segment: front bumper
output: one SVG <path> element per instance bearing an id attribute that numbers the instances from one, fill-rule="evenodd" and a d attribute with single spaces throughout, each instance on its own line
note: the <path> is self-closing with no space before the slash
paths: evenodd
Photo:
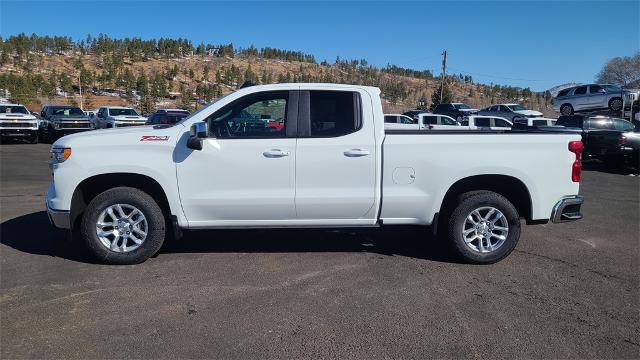
<path id="1" fill-rule="evenodd" d="M 55 186 L 53 182 L 49 183 L 49 188 L 47 192 L 47 196 L 45 200 L 45 205 L 50 223 L 54 226 L 61 229 L 70 229 L 71 225 L 70 210 L 59 210 L 55 209 L 56 205 L 56 195 Z"/>
<path id="2" fill-rule="evenodd" d="M 70 222 L 70 211 L 55 210 L 50 208 L 47 204 L 47 211 L 48 217 L 52 225 L 57 228 L 64 229 L 71 229 Z"/>
<path id="3" fill-rule="evenodd" d="M 584 201 L 584 197 L 579 195 L 575 195 L 571 196 L 563 197 L 554 207 L 552 211 L 551 217 L 552 223 L 560 223 L 574 221 L 582 219 L 583 217 L 582 213 L 580 212 L 580 208 Z"/>
<path id="4" fill-rule="evenodd" d="M 2 128 L 4 129 L 0 129 L 0 136 L 7 137 L 31 137 L 36 136 L 38 132 L 38 128 Z"/>

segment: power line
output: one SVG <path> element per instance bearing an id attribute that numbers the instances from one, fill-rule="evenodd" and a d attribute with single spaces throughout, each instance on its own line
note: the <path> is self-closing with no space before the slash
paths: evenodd
<path id="1" fill-rule="evenodd" d="M 525 81 L 540 82 L 549 81 L 551 80 L 533 79 L 515 78 L 511 77 L 507 77 L 495 75 L 485 74 L 481 73 L 471 72 L 461 69 L 452 67 L 448 67 L 452 70 L 457 71 L 463 73 L 479 76 L 508 80 Z"/>

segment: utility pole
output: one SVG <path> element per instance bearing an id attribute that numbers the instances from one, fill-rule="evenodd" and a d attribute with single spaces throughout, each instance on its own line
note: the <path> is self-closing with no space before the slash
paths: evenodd
<path id="1" fill-rule="evenodd" d="M 79 71 L 78 76 L 79 91 L 80 103 L 80 107 L 84 112 L 83 105 L 82 91 L 81 76 L 81 71 Z"/>
<path id="2" fill-rule="evenodd" d="M 442 54 L 443 55 L 442 68 L 441 82 L 440 99 L 441 104 L 442 102 L 443 96 L 444 80 L 445 82 L 446 71 L 448 56 L 447 50 L 445 49 Z"/>

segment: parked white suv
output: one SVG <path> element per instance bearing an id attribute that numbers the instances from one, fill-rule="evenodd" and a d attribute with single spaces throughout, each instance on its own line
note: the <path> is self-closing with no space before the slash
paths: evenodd
<path id="1" fill-rule="evenodd" d="M 559 112 L 563 115 L 569 116 L 576 112 L 588 110 L 594 110 L 609 109 L 613 111 L 621 111 L 623 107 L 623 98 L 627 91 L 616 85 L 606 84 L 588 84 L 567 88 L 560 91 L 553 101 L 553 109 Z"/>
<path id="2" fill-rule="evenodd" d="M 178 238 L 182 230 L 224 228 L 282 228 L 373 227 L 399 225 L 432 225 L 432 231 L 440 231 L 461 258 L 474 263 L 493 263 L 507 256 L 518 243 L 522 218 L 529 223 L 563 222 L 581 219 L 579 194 L 581 138 L 577 133 L 469 132 L 386 130 L 379 88 L 352 85 L 295 83 L 252 86 L 237 90 L 171 126 L 126 128 L 64 136 L 53 144 L 50 164 L 53 174 L 46 200 L 48 215 L 57 228 L 78 229 L 83 241 L 94 256 L 106 263 L 130 264 L 144 261 L 158 251 L 170 231 Z M 283 126 L 269 127 L 270 122 L 279 122 Z"/>
<path id="3" fill-rule="evenodd" d="M 139 115 L 134 109 L 126 107 L 101 107 L 98 111 L 95 119 L 100 129 L 101 128 L 112 128 L 145 125 L 147 118 Z"/>

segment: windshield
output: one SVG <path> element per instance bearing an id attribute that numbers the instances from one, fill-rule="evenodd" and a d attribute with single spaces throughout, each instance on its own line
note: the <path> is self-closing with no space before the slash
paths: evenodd
<path id="1" fill-rule="evenodd" d="M 517 111 L 528 110 L 527 108 L 521 105 L 517 104 L 513 105 L 509 105 L 512 111 Z"/>
<path id="2" fill-rule="evenodd" d="M 136 116 L 138 115 L 135 110 L 128 108 L 110 108 L 109 111 L 109 115 L 112 116 Z"/>
<path id="3" fill-rule="evenodd" d="M 470 108 L 467 104 L 461 103 L 463 104 L 453 104 L 453 105 L 457 110 L 464 109 L 470 109 Z"/>
<path id="4" fill-rule="evenodd" d="M 606 89 L 607 92 L 618 92 L 622 91 L 621 87 L 620 87 L 616 85 L 603 85 L 603 88 Z"/>
<path id="5" fill-rule="evenodd" d="M 9 106 L 3 105 L 1 106 L 0 107 L 0 113 L 12 113 L 25 114 L 29 114 L 28 110 L 23 106 Z"/>
<path id="6" fill-rule="evenodd" d="M 72 115 L 84 115 L 83 111 L 78 107 L 55 107 L 53 108 L 52 109 L 52 115 L 63 115 L 67 116 Z"/>

